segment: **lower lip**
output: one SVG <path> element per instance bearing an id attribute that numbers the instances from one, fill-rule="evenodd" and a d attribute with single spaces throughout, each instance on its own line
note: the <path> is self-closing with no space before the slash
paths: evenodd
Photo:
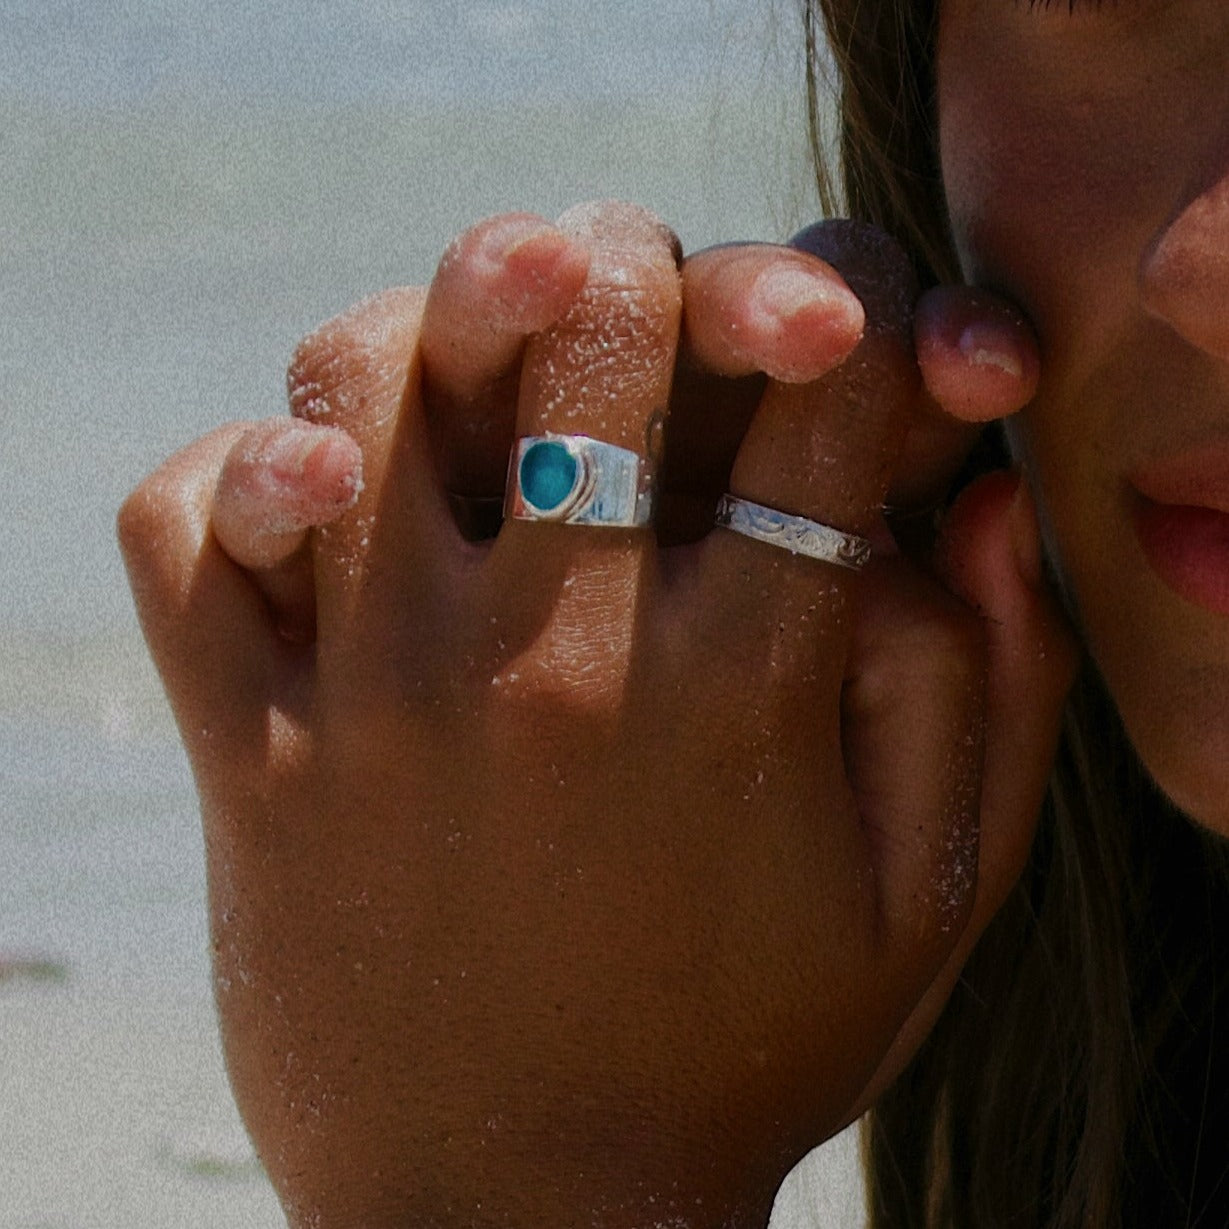
<path id="1" fill-rule="evenodd" d="M 1229 616 L 1229 513 L 1202 507 L 1162 504 L 1142 498 L 1135 512 L 1135 528 L 1145 554 L 1156 573 L 1179 597 L 1217 614 Z"/>

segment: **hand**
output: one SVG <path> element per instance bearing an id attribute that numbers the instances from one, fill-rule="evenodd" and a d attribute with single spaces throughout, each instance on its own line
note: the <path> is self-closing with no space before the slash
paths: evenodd
<path id="1" fill-rule="evenodd" d="M 691 541 L 685 511 L 707 495 L 672 441 L 678 545 L 659 547 L 648 533 L 509 522 L 492 541 L 466 542 L 447 499 L 497 494 L 512 435 L 551 429 L 588 433 L 641 449 L 663 404 L 698 406 L 697 388 L 721 384 L 714 431 L 754 393 L 728 481 L 739 494 L 870 533 L 918 396 L 901 262 L 848 234 L 840 257 L 861 304 L 812 256 L 773 249 L 768 257 L 817 284 L 812 306 L 773 312 L 730 372 L 703 340 L 741 310 L 738 286 L 710 288 L 702 262 L 678 274 L 670 237 L 638 210 L 589 208 L 554 229 L 522 218 L 491 221 L 458 240 L 428 293 L 391 292 L 306 341 L 291 372 L 296 412 L 347 432 L 314 437 L 307 423 L 222 430 L 176 457 L 129 498 L 119 525 L 141 613 L 195 767 L 205 816 L 218 997 L 235 1095 L 294 1225 L 762 1223 L 783 1172 L 848 1117 L 903 1026 L 1006 871 L 975 877 L 977 822 L 999 851 L 1030 828 L 1065 682 L 1064 634 L 1043 595 L 1015 570 L 1004 499 L 970 519 L 952 569 L 1000 621 L 988 644 L 981 621 L 900 558 L 884 557 L 858 578 L 720 530 Z M 1021 731 L 1018 759 L 1001 754 L 1010 728 Z M 778 349 L 820 356 L 781 368 Z M 687 341 L 676 373 L 676 339 L 685 309 Z M 270 459 L 295 432 L 290 464 Z"/>
<path id="2" fill-rule="evenodd" d="M 978 938 L 1007 896 L 1027 857 L 1054 745 L 1058 709 L 1075 668 L 1075 647 L 1049 603 L 1035 592 L 1043 587 L 1035 512 L 1027 489 L 1014 474 L 990 474 L 971 485 L 945 514 L 941 539 L 935 541 L 935 517 L 983 424 L 1015 413 L 1035 395 L 1040 366 L 1032 331 L 1014 306 L 981 289 L 941 285 L 923 293 L 914 310 L 914 343 L 923 385 L 905 413 L 904 435 L 886 496 L 896 538 L 927 559 L 945 586 L 981 615 L 988 660 L 977 883 L 967 921 L 942 968 L 899 1031 L 887 1054 L 847 1116 L 847 1122 L 861 1115 L 901 1072 L 933 1026 Z M 817 379 L 845 357 L 841 347 L 847 335 L 822 323 L 822 312 L 796 312 L 777 326 L 757 302 L 758 285 L 794 267 L 789 254 L 768 244 L 713 248 L 690 258 L 684 268 L 686 319 L 682 365 L 690 379 L 675 382 L 670 434 L 679 482 L 691 495 L 695 525 L 710 524 L 712 500 L 728 485 L 729 468 L 762 386 L 747 379 L 761 372 L 786 383 Z M 873 241 L 862 227 L 827 221 L 800 232 L 790 246 L 875 279 L 882 265 L 861 263 L 848 246 Z"/>

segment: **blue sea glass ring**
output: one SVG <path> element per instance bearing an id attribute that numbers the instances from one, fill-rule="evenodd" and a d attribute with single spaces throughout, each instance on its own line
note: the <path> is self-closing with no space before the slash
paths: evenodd
<path id="1" fill-rule="evenodd" d="M 653 477 L 649 463 L 633 451 L 585 436 L 548 433 L 518 440 L 510 458 L 505 515 L 520 519 L 627 528 L 649 525 L 652 517 Z"/>
<path id="2" fill-rule="evenodd" d="M 545 439 L 532 441 L 520 457 L 519 478 L 523 500 L 541 516 L 549 516 L 573 505 L 585 478 L 585 466 L 574 450 L 559 440 Z"/>

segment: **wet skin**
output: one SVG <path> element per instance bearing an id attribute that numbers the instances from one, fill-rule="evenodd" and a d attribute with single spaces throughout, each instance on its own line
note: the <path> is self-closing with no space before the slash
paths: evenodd
<path id="1" fill-rule="evenodd" d="M 1146 766 L 1173 800 L 1204 824 L 1229 835 L 1229 7 L 1220 0 L 1077 0 L 1044 7 L 1011 0 L 947 0 L 942 7 L 938 60 L 942 167 L 958 250 L 968 279 L 1004 292 L 1022 305 L 1039 331 L 1042 381 L 1016 436 L 1044 509 L 1049 542 L 1091 648 Z"/>

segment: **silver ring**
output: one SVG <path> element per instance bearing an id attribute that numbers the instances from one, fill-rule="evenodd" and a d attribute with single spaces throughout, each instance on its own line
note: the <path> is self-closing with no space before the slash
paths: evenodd
<path id="1" fill-rule="evenodd" d="M 871 546 L 867 539 L 840 531 L 830 526 L 799 516 L 789 515 L 726 493 L 718 502 L 715 523 L 756 540 L 825 562 L 856 570 L 861 569 L 870 558 Z"/>
<path id="2" fill-rule="evenodd" d="M 582 435 L 549 434 L 518 439 L 511 453 L 505 501 L 505 515 L 519 519 L 624 528 L 640 528 L 652 522 L 654 479 L 651 463 L 633 451 Z"/>

